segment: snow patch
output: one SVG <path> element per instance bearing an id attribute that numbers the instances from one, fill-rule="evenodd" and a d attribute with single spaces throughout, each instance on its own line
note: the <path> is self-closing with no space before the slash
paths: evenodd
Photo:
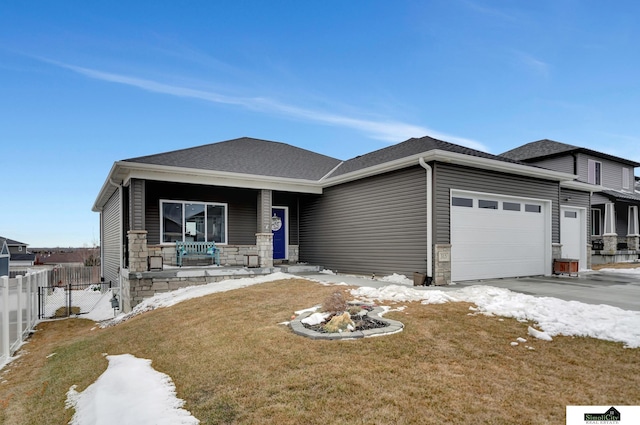
<path id="1" fill-rule="evenodd" d="M 76 384 L 67 391 L 66 408 L 74 408 L 75 412 L 70 423 L 71 425 L 144 424 L 169 425 L 195 425 L 201 422 L 182 407 L 185 401 L 176 397 L 176 389 L 170 377 L 153 369 L 150 360 L 137 358 L 129 354 L 107 356 L 109 363 L 107 369 L 96 381 L 81 392 L 76 391 Z"/>
<path id="2" fill-rule="evenodd" d="M 543 329 L 542 335 L 543 339 L 558 335 L 582 336 L 624 343 L 627 348 L 640 348 L 640 312 L 630 311 L 607 305 L 594 305 L 548 297 L 539 297 L 513 292 L 507 289 L 481 285 L 476 285 L 448 291 L 433 289 L 415 289 L 411 287 L 390 285 L 380 288 L 363 287 L 351 290 L 351 294 L 356 298 L 368 301 L 385 301 L 406 302 L 415 301 L 424 304 L 436 304 L 448 302 L 467 302 L 475 304 L 475 313 L 513 318 L 524 323 L 535 322 L 538 328 Z"/>

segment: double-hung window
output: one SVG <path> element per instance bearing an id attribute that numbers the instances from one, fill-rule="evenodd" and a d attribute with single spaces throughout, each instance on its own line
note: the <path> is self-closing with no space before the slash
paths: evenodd
<path id="1" fill-rule="evenodd" d="M 222 244 L 227 244 L 227 204 L 184 201 L 177 201 L 163 200 L 160 202 L 162 243 L 171 243 L 177 241 L 185 241 L 214 242 Z"/>
<path id="2" fill-rule="evenodd" d="M 601 162 L 589 159 L 588 162 L 588 183 L 598 185 L 602 184 L 601 180 L 602 174 L 602 164 Z"/>

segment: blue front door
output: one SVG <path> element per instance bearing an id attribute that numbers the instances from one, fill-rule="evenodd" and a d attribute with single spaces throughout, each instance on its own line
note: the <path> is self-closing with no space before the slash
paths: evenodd
<path id="1" fill-rule="evenodd" d="M 286 227 L 287 229 L 286 216 L 286 209 L 284 208 L 272 207 L 272 216 L 271 221 L 273 237 L 273 259 L 286 259 L 287 236 Z"/>

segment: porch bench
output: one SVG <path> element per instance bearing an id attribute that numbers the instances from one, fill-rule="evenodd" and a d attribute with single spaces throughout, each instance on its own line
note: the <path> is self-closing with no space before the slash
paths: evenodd
<path id="1" fill-rule="evenodd" d="M 216 265 L 220 266 L 220 250 L 216 247 L 215 242 L 190 242 L 176 241 L 176 253 L 178 266 L 182 267 L 182 263 L 183 257 L 211 258 L 215 263 Z"/>

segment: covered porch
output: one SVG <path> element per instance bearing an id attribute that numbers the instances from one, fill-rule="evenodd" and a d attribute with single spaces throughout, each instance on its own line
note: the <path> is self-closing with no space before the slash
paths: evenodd
<path id="1" fill-rule="evenodd" d="M 600 264 L 638 260 L 640 253 L 640 233 L 639 218 L 640 196 L 630 192 L 623 192 L 611 190 L 605 190 L 594 195 L 592 199 L 591 213 L 592 255 L 592 264 Z"/>
<path id="2" fill-rule="evenodd" d="M 172 291 L 189 286 L 200 285 L 231 279 L 237 279 L 253 277 L 280 272 L 287 273 L 308 273 L 322 270 L 321 266 L 302 264 L 292 262 L 284 263 L 265 260 L 260 258 L 255 265 L 243 263 L 247 261 L 247 256 L 258 256 L 256 246 L 250 245 L 244 247 L 249 254 L 244 255 L 239 253 L 244 251 L 237 247 L 231 247 L 225 246 L 228 255 L 234 255 L 234 261 L 221 262 L 222 266 L 210 265 L 206 259 L 201 259 L 194 265 L 179 267 L 175 265 L 175 247 L 172 254 L 168 252 L 169 260 L 166 264 L 160 250 L 168 247 L 147 244 L 147 232 L 143 230 L 134 230 L 128 232 L 127 268 L 122 268 L 119 279 L 120 283 L 119 288 L 120 307 L 123 312 L 127 312 L 145 299 L 160 293 Z M 272 252 L 269 248 L 268 255 Z"/>

